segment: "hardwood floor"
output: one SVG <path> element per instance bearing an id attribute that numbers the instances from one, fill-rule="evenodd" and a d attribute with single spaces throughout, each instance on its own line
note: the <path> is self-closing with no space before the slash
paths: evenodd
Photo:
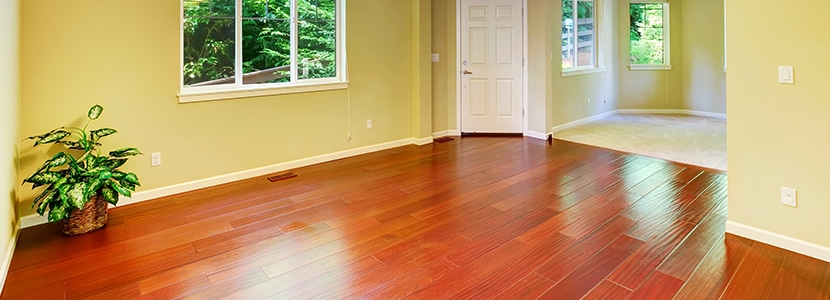
<path id="1" fill-rule="evenodd" d="M 274 182 L 262 177 L 111 209 L 109 225 L 98 231 L 77 237 L 63 237 L 56 225 L 43 225 L 22 230 L 2 296 L 9 299 L 124 298 L 252 299 L 265 298 L 290 299 L 492 299 L 830 299 L 830 267 L 828 263 L 724 233 L 727 208 L 727 179 L 725 174 L 634 155 L 630 155 L 559 141 L 552 142 L 521 138 L 467 137 L 420 147 L 408 146 L 292 170 L 298 177 Z"/>

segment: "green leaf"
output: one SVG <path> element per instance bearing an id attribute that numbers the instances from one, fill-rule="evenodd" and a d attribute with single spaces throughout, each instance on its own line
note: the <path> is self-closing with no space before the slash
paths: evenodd
<path id="1" fill-rule="evenodd" d="M 119 194 L 123 195 L 127 197 L 131 197 L 131 191 L 128 189 L 122 186 L 119 182 L 111 180 L 109 180 L 108 182 L 107 180 L 107 185 L 113 189 Z"/>
<path id="2" fill-rule="evenodd" d="M 120 149 L 109 152 L 109 155 L 113 157 L 121 157 L 134 156 L 139 154 L 143 154 L 136 148 L 124 148 Z"/>
<path id="3" fill-rule="evenodd" d="M 107 162 L 101 165 L 103 165 L 109 167 L 111 171 L 112 170 L 118 169 L 118 167 L 122 166 L 127 162 L 127 158 L 115 158 L 117 159 L 112 159 L 105 161 Z"/>
<path id="4" fill-rule="evenodd" d="M 103 107 L 99 105 L 95 104 L 97 105 L 92 106 L 89 111 L 88 114 L 89 119 L 94 120 L 98 118 L 101 114 L 103 110 Z"/>
<path id="5" fill-rule="evenodd" d="M 118 200 L 118 195 L 116 191 L 112 188 L 108 186 L 104 186 L 100 191 L 100 195 L 104 198 L 105 201 L 114 205 L 117 204 Z"/>
<path id="6" fill-rule="evenodd" d="M 111 178 L 113 174 L 111 171 L 107 170 L 103 170 L 98 173 L 98 179 L 103 180 L 105 180 Z"/>
<path id="7" fill-rule="evenodd" d="M 84 148 L 78 142 L 74 141 L 61 141 L 59 142 L 63 144 L 66 146 L 70 149 L 75 150 L 84 150 Z"/>
<path id="8" fill-rule="evenodd" d="M 69 217 L 71 209 L 71 207 L 66 205 L 61 205 L 57 206 L 58 205 L 51 207 L 49 212 L 48 219 L 51 222 L 56 222 L 64 219 Z"/>
<path id="9" fill-rule="evenodd" d="M 105 179 L 96 178 L 88 182 L 86 194 L 91 197 L 97 194 L 100 189 L 104 186 Z"/>
<path id="10" fill-rule="evenodd" d="M 24 182 L 28 182 L 34 184 L 35 186 L 39 186 L 53 183 L 58 182 L 61 178 L 58 173 L 52 172 L 39 172 L 41 173 L 36 173 L 25 179 L 24 178 Z"/>
<path id="11" fill-rule="evenodd" d="M 44 136 L 38 137 L 35 138 L 39 140 L 37 140 L 34 145 L 35 146 L 42 144 L 53 143 L 59 141 L 64 138 L 71 135 L 71 133 L 67 131 L 60 129 L 57 130 L 52 132 Z"/>
<path id="12" fill-rule="evenodd" d="M 117 132 L 115 129 L 109 128 L 102 128 L 95 130 L 91 131 L 92 139 L 92 140 L 96 140 L 99 138 L 107 136 L 113 134 Z"/>
<path id="13" fill-rule="evenodd" d="M 55 197 L 57 195 L 53 192 L 47 197 L 49 198 L 44 198 L 44 199 L 38 206 L 36 210 L 37 213 L 42 216 L 44 215 L 45 211 L 48 206 L 52 201 L 51 199 Z"/>
<path id="14" fill-rule="evenodd" d="M 83 207 L 89 199 L 89 198 L 86 192 L 87 188 L 86 182 L 79 182 L 71 186 L 71 187 L 67 192 L 67 198 L 71 205 L 78 209 L 82 209 Z"/>
<path id="15" fill-rule="evenodd" d="M 47 162 L 47 163 L 49 167 L 56 167 L 61 166 L 68 163 L 70 161 L 67 154 L 64 152 L 60 152 L 56 154 Z"/>
<path id="16" fill-rule="evenodd" d="M 135 185 L 139 185 L 140 186 L 139 180 L 136 174 L 132 173 L 128 173 L 123 179 L 123 180 L 133 184 Z"/>
<path id="17" fill-rule="evenodd" d="M 52 188 L 49 188 L 45 190 L 33 200 L 32 207 L 33 208 L 40 202 L 42 207 L 43 203 L 47 204 L 52 201 L 55 196 L 57 195 L 56 193 L 56 189 Z"/>

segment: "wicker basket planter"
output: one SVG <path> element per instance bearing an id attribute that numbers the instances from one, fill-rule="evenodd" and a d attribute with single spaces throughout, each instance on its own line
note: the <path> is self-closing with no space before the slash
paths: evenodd
<path id="1" fill-rule="evenodd" d="M 68 235 L 78 235 L 97 230 L 104 226 L 107 221 L 107 214 L 108 204 L 101 195 L 97 195 L 92 197 L 84 206 L 83 209 L 76 209 L 71 212 L 69 218 L 61 220 L 62 230 L 63 234 Z"/>

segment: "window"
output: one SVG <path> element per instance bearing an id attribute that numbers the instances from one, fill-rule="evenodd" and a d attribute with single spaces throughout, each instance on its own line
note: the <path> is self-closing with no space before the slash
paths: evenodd
<path id="1" fill-rule="evenodd" d="M 562 0 L 562 70 L 565 71 L 597 67 L 597 38 L 595 0 Z"/>
<path id="2" fill-rule="evenodd" d="M 182 0 L 182 93 L 180 97 L 182 102 L 315 90 L 314 86 L 344 83 L 345 79 L 343 49 L 344 45 L 342 8 L 344 0 Z"/>
<path id="3" fill-rule="evenodd" d="M 630 59 L 631 69 L 670 69 L 669 42 L 669 2 L 655 1 L 632 0 L 629 7 L 630 15 Z"/>

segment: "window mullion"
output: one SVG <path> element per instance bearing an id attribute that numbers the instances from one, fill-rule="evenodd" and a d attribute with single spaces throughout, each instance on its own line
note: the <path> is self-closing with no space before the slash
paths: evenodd
<path id="1" fill-rule="evenodd" d="M 235 31 L 235 62 L 234 66 L 235 72 L 235 85 L 240 86 L 243 84 L 243 76 L 242 61 L 243 63 L 242 51 L 243 47 L 242 42 L 242 0 L 236 0 L 235 9 Z"/>
<path id="2" fill-rule="evenodd" d="M 298 17 L 298 0 L 290 0 L 291 11 L 290 14 L 291 23 L 290 44 L 290 79 L 291 82 L 297 82 L 299 69 L 298 62 Z"/>
<path id="3" fill-rule="evenodd" d="M 574 64 L 574 68 L 579 68 L 579 0 L 574 0 L 573 14 L 574 20 L 574 39 L 573 48 L 574 58 L 573 56 Z"/>

